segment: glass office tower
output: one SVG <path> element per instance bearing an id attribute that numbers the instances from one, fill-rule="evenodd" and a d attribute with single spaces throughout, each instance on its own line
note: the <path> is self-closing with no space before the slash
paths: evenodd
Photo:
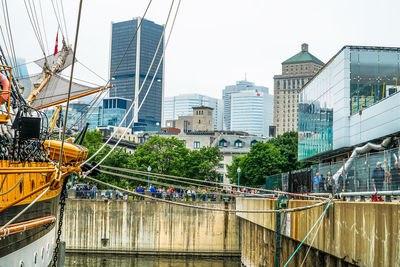
<path id="1" fill-rule="evenodd" d="M 299 113 L 298 130 L 299 134 L 298 153 L 299 160 L 316 160 L 330 157 L 352 147 L 371 141 L 380 143 L 380 139 L 400 132 L 400 86 L 398 81 L 400 73 L 400 48 L 353 46 L 345 46 L 304 86 L 299 96 Z"/>
<path id="2" fill-rule="evenodd" d="M 132 20 L 112 24 L 112 37 L 111 48 L 110 71 L 111 82 L 114 86 L 110 91 L 110 97 L 116 97 L 131 100 L 135 102 L 135 107 L 133 113 L 133 117 L 135 121 L 134 127 L 139 125 L 142 129 L 151 128 L 160 128 L 162 119 L 163 85 L 164 62 L 160 62 L 164 47 L 164 40 L 162 40 L 154 62 L 146 81 L 144 81 L 162 34 L 163 26 L 144 19 L 139 30 L 137 25 L 140 25 L 141 18 L 136 18 Z M 156 70 L 159 63 L 161 65 L 156 73 Z M 136 32 L 136 37 L 131 41 Z M 147 92 L 146 100 L 144 99 Z M 140 105 L 140 110 L 137 109 Z M 153 80 L 151 88 L 150 85 Z"/>

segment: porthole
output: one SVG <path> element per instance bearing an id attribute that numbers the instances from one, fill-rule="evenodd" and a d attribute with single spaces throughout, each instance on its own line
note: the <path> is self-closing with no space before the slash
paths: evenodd
<path id="1" fill-rule="evenodd" d="M 47 256 L 50 257 L 50 245 L 48 242 L 46 248 L 47 246 Z"/>
<path id="2" fill-rule="evenodd" d="M 37 260 L 38 256 L 37 252 L 35 252 L 34 254 L 33 263 L 35 267 L 37 263 L 38 258 Z"/>

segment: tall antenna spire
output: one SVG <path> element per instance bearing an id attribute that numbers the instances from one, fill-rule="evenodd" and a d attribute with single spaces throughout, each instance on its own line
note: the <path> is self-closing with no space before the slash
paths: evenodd
<path id="1" fill-rule="evenodd" d="M 245 71 L 245 79 L 243 80 L 247 81 L 247 73 Z"/>

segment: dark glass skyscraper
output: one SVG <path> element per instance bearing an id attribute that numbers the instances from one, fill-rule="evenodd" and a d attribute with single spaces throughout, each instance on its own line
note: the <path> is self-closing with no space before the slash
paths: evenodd
<path id="1" fill-rule="evenodd" d="M 142 86 L 153 57 L 156 51 L 164 26 L 156 24 L 153 21 L 143 20 L 141 27 L 138 31 L 136 36 L 130 45 L 131 40 L 140 24 L 141 18 L 136 18 L 132 20 L 112 24 L 112 32 L 111 55 L 110 69 L 111 83 L 116 86 L 110 89 L 110 97 L 115 97 L 128 99 L 135 102 L 133 117 L 135 121 L 134 127 L 139 130 L 148 130 L 160 128 L 162 119 L 164 62 L 161 62 L 157 75 L 156 70 L 161 58 L 164 47 L 164 39 L 162 41 L 153 65 L 145 82 L 144 86 Z M 148 94 L 143 104 L 142 103 L 150 84 L 154 77 L 154 81 Z M 121 59 L 126 51 L 126 54 L 121 63 Z M 139 112 L 136 110 L 141 105 Z M 138 96 L 136 100 L 134 96 Z M 142 90 L 139 92 L 141 86 Z"/>

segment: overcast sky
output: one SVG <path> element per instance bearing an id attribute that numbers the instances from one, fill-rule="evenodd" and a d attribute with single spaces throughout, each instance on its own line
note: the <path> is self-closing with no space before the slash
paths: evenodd
<path id="1" fill-rule="evenodd" d="M 247 75 L 247 80 L 269 88 L 273 92 L 273 75 L 281 73 L 281 62 L 299 52 L 301 44 L 305 42 L 309 44 L 309 51 L 324 62 L 328 61 L 333 55 L 345 45 L 400 46 L 398 31 L 400 23 L 400 1 L 396 0 L 333 0 L 274 1 L 260 0 L 183 0 L 166 54 L 165 71 L 166 96 L 171 96 L 184 93 L 198 93 L 221 98 L 224 86 L 233 84 Z M 149 0 L 112 0 L 84 0 L 77 52 L 77 58 L 107 80 L 108 76 L 111 22 L 123 21 L 142 15 Z M 25 8 L 23 0 L 7 1 L 17 56 L 31 61 L 41 56 L 41 51 L 33 33 Z M 53 52 L 57 25 L 50 0 L 42 0 L 41 4 L 49 50 Z M 63 1 L 67 23 L 67 28 L 70 44 L 74 41 L 79 0 Z M 147 18 L 159 24 L 164 24 L 171 1 L 164 0 L 153 0 Z M 77 64 L 76 77 L 100 84 L 101 80 L 87 71 Z M 35 0 L 36 6 L 39 10 L 39 0 Z M 3 16 L 0 22 L 4 28 Z M 41 24 L 40 12 L 38 17 Z"/>

